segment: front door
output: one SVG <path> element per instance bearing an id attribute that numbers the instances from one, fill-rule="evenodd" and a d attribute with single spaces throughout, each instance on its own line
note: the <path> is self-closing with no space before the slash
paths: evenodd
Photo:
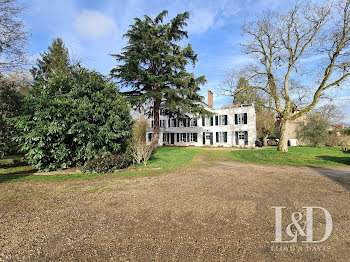
<path id="1" fill-rule="evenodd" d="M 170 143 L 173 144 L 174 144 L 174 133 L 171 133 L 170 136 L 171 140 L 170 138 Z"/>
<path id="2" fill-rule="evenodd" d="M 211 146 L 213 143 L 213 137 L 212 133 L 208 132 L 207 132 L 205 136 L 205 144 L 208 145 L 210 144 Z"/>
<path id="3" fill-rule="evenodd" d="M 245 145 L 245 132 L 238 132 L 238 145 L 243 146 Z"/>

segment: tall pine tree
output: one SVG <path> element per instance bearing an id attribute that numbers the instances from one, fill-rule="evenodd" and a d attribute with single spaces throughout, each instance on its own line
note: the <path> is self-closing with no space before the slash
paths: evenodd
<path id="1" fill-rule="evenodd" d="M 205 76 L 195 77 L 193 73 L 187 72 L 187 66 L 190 62 L 194 66 L 197 61 L 197 56 L 189 43 L 183 50 L 176 42 L 188 37 L 188 33 L 182 29 L 187 25 L 186 21 L 189 17 L 189 12 L 179 14 L 168 23 L 162 23 L 168 12 L 165 10 L 152 19 L 145 14 L 143 21 L 139 18 L 135 18 L 135 23 L 130 28 L 124 36 L 128 38 L 128 43 L 121 54 L 117 54 L 113 55 L 120 64 L 119 66 L 111 70 L 111 75 L 119 80 L 122 85 L 132 90 L 125 92 L 135 106 L 149 103 L 153 106 L 154 120 L 153 145 L 157 146 L 159 138 L 159 109 L 161 108 L 170 114 L 184 114 L 188 113 L 201 114 L 207 113 L 199 102 L 203 99 L 198 93 L 200 86 L 206 82 Z"/>
<path id="2" fill-rule="evenodd" d="M 40 54 L 41 58 L 37 59 L 36 66 L 30 70 L 32 74 L 34 79 L 37 81 L 42 78 L 46 79 L 55 71 L 59 71 L 63 73 L 68 73 L 71 67 L 71 64 L 68 50 L 65 46 L 61 38 L 56 38 L 48 48 L 48 52 L 44 52 Z"/>

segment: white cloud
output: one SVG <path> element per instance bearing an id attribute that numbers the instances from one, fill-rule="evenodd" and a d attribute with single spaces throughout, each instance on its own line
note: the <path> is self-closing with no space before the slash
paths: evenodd
<path id="1" fill-rule="evenodd" d="M 206 32 L 214 23 L 216 14 L 216 12 L 208 8 L 203 8 L 195 10 L 194 11 L 190 13 L 190 17 L 188 25 L 188 31 L 191 33 L 198 34 Z"/>
<path id="2" fill-rule="evenodd" d="M 74 26 L 78 33 L 83 36 L 93 38 L 98 38 L 105 37 L 109 35 L 114 34 L 117 30 L 117 26 L 113 19 L 112 19 L 97 11 L 89 10 L 83 10 L 78 16 L 74 22 Z"/>

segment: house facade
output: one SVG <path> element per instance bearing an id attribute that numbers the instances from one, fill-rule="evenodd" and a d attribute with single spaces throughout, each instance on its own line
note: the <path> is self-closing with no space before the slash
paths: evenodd
<path id="1" fill-rule="evenodd" d="M 213 117 L 207 118 L 198 118 L 192 115 L 188 115 L 182 118 L 170 117 L 166 115 L 161 111 L 160 114 L 160 123 L 159 146 L 167 145 L 184 146 L 193 146 L 234 147 L 242 147 L 251 148 L 255 147 L 256 135 L 256 118 L 254 105 L 238 105 L 222 109 L 213 109 L 213 95 L 211 91 L 208 91 L 208 104 L 203 103 L 204 108 L 213 113 Z M 147 130 L 147 142 L 152 141 L 152 138 L 154 122 L 153 117 L 149 117 L 149 123 L 150 127 Z"/>

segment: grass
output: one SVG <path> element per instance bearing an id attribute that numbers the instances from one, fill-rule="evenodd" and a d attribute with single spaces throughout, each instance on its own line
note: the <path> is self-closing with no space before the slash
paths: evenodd
<path id="1" fill-rule="evenodd" d="M 276 165 L 280 164 L 287 165 L 312 166 L 333 166 L 350 165 L 350 155 L 344 153 L 337 147 L 289 147 L 289 152 L 285 153 L 277 152 L 275 147 L 267 147 L 260 150 L 238 150 L 229 152 L 229 159 L 252 163 L 263 164 L 271 164 Z"/>
<path id="2" fill-rule="evenodd" d="M 80 174 L 82 173 L 73 174 L 39 175 L 32 175 L 35 171 L 32 167 L 27 165 L 23 166 L 11 166 L 11 164 L 16 157 L 9 157 L 5 159 L 0 159 L 0 183 L 15 181 L 25 181 L 62 180 L 70 179 L 81 180 L 105 177 L 106 176 L 113 175 L 123 177 L 128 177 L 140 175 L 157 175 L 171 170 L 177 168 L 185 167 L 189 165 L 194 157 L 202 152 L 204 150 L 196 148 L 166 147 L 162 147 L 157 149 L 157 150 L 149 161 L 146 168 L 142 165 L 136 166 L 137 169 L 133 167 L 120 172 L 116 172 L 112 174 Z M 140 168 L 145 168 L 141 170 L 138 170 Z"/>
<path id="3" fill-rule="evenodd" d="M 159 147 L 156 151 L 152 157 L 148 162 L 147 167 L 156 168 L 160 168 L 169 169 L 185 167 L 189 165 L 194 157 L 199 154 L 203 153 L 203 149 L 197 148 L 175 147 Z"/>
<path id="4" fill-rule="evenodd" d="M 267 147 L 260 150 L 207 150 L 199 148 L 177 147 L 159 147 L 156 151 L 148 163 L 146 168 L 142 165 L 130 168 L 120 172 L 116 172 L 112 174 L 79 174 L 36 175 L 31 175 L 36 171 L 30 166 L 23 165 L 15 166 L 11 166 L 14 158 L 0 159 L 0 183 L 14 181 L 24 181 L 63 180 L 70 179 L 81 180 L 105 177 L 112 175 L 123 177 L 128 177 L 142 175 L 156 175 L 176 169 L 190 166 L 197 167 L 202 167 L 206 164 L 211 164 L 221 160 L 236 160 L 250 163 L 265 164 L 275 164 L 310 166 L 331 166 L 350 165 L 350 155 L 342 152 L 340 148 L 322 147 L 318 148 L 310 147 L 290 147 L 288 153 L 281 153 L 276 151 L 276 147 Z M 196 163 L 192 160 L 199 155 L 206 160 Z"/>

